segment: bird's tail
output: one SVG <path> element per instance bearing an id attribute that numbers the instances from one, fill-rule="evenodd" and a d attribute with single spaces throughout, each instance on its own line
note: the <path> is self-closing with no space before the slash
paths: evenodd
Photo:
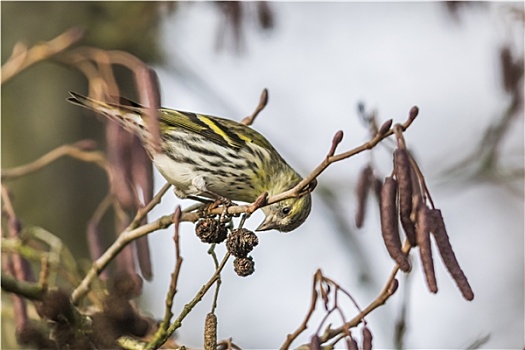
<path id="1" fill-rule="evenodd" d="M 145 128 L 145 124 L 143 118 L 144 109 L 139 105 L 131 101 L 121 99 L 123 103 L 118 103 L 120 104 L 99 101 L 74 92 L 70 92 L 71 98 L 70 96 L 67 100 L 72 103 L 100 113 L 112 120 L 115 121 L 129 131 L 137 134 L 142 137 L 144 136 Z"/>

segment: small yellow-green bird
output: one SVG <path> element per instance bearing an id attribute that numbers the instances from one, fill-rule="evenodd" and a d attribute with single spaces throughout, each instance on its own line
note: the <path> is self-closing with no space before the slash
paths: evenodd
<path id="1" fill-rule="evenodd" d="M 246 125 L 228 119 L 163 108 L 159 108 L 158 113 L 162 152 L 150 155 L 159 172 L 175 187 L 175 194 L 182 199 L 190 195 L 212 198 L 220 196 L 233 201 L 253 202 L 265 191 L 270 196 L 289 190 L 303 179 L 280 155 L 263 135 Z M 138 135 L 144 143 L 150 139 L 144 118 L 148 112 L 145 108 L 134 102 L 122 99 L 122 104 L 102 102 L 72 92 L 68 101 L 100 113 Z M 266 217 L 256 230 L 261 231 L 274 229 L 284 232 L 292 231 L 301 225 L 307 218 L 311 210 L 311 194 L 307 193 L 300 197 L 287 199 L 261 208 Z"/>

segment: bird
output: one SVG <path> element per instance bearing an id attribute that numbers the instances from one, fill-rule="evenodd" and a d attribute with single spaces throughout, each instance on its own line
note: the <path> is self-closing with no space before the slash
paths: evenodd
<path id="1" fill-rule="evenodd" d="M 94 111 L 118 123 L 127 130 L 138 135 L 147 151 L 153 163 L 163 177 L 174 186 L 175 195 L 183 199 L 188 197 L 223 198 L 228 200 L 252 203 L 264 192 L 271 196 L 284 192 L 296 186 L 303 179 L 283 158 L 264 136 L 249 126 L 232 120 L 219 117 L 165 108 L 157 109 L 160 137 L 161 151 L 153 152 L 147 145 L 152 136 L 146 125 L 147 108 L 133 101 L 120 97 L 118 103 L 101 101 L 70 91 L 69 102 Z M 299 227 L 310 214 L 312 202 L 310 191 L 306 190 L 296 197 L 290 198 L 262 207 L 265 218 L 255 231 L 277 230 L 281 232 L 289 232 Z"/>

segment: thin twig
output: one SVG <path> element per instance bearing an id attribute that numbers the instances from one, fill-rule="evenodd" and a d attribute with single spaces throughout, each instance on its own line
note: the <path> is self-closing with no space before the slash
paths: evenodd
<path id="1" fill-rule="evenodd" d="M 24 45 L 20 43 L 16 44 L 12 55 L 8 60 L 1 68 L 1 84 L 3 84 L 20 72 L 34 64 L 53 56 L 69 47 L 80 40 L 83 37 L 84 31 L 78 27 L 73 27 L 50 41 L 35 45 L 29 49 Z"/>
<path id="2" fill-rule="evenodd" d="M 143 219 L 154 207 L 160 203 L 162 198 L 171 186 L 171 184 L 167 183 L 166 182 L 163 186 L 147 205 L 139 209 L 136 214 L 131 224 L 130 223 L 130 227 L 134 228 L 138 226 Z"/>
<path id="3" fill-rule="evenodd" d="M 50 264 L 49 259 L 45 256 L 43 256 L 41 260 L 41 270 L 39 275 L 38 284 L 43 288 L 41 289 L 46 290 L 49 284 L 48 280 L 49 276 L 49 272 Z"/>
<path id="4" fill-rule="evenodd" d="M 201 288 L 195 296 L 190 302 L 186 304 L 176 320 L 170 325 L 168 329 L 159 329 L 145 349 L 156 349 L 162 344 L 179 328 L 180 328 L 184 319 L 202 299 L 207 292 L 215 283 L 219 277 L 221 272 L 224 267 L 230 256 L 229 252 L 225 254 L 225 255 L 219 266 L 214 273 L 210 278 L 206 284 L 201 287 Z"/>
<path id="5" fill-rule="evenodd" d="M 20 280 L 2 270 L 1 279 L 1 287 L 4 291 L 15 294 L 19 297 L 23 297 L 32 300 L 41 300 L 46 289 L 39 283 L 33 283 Z"/>
<path id="6" fill-rule="evenodd" d="M 86 236 L 87 238 L 88 247 L 92 260 L 97 259 L 103 252 L 103 245 L 100 237 L 104 235 L 100 230 L 100 223 L 103 217 L 113 202 L 113 197 L 111 194 L 107 194 L 104 198 L 99 204 L 96 209 L 88 223 Z"/>
<path id="7" fill-rule="evenodd" d="M 349 330 L 354 327 L 365 321 L 365 317 L 374 310 L 382 305 L 394 294 L 397 289 L 398 284 L 395 278 L 399 270 L 399 266 L 395 265 L 381 292 L 366 308 L 361 311 L 350 294 L 343 289 L 334 281 L 323 276 L 320 270 L 317 270 L 314 276 L 314 281 L 311 304 L 307 315 L 297 330 L 293 333 L 288 335 L 286 340 L 280 348 L 282 350 L 289 349 L 293 341 L 307 328 L 307 324 L 315 309 L 318 293 L 316 289 L 317 283 L 321 286 L 321 282 L 332 283 L 335 288 L 335 292 L 341 291 L 350 298 L 359 311 L 358 315 L 338 328 L 330 329 L 330 325 L 319 338 L 320 345 L 331 340 L 336 340 L 332 343 L 335 344 L 345 337 L 350 334 Z M 403 251 L 406 255 L 410 252 L 411 246 L 409 242 L 405 241 L 403 247 Z M 307 345 L 303 345 L 298 348 L 307 347 Z"/>
<path id="8" fill-rule="evenodd" d="M 93 262 L 92 266 L 85 277 L 72 294 L 72 302 L 77 304 L 82 296 L 83 296 L 89 291 L 89 287 L 91 283 L 105 268 L 114 257 L 129 243 L 147 234 L 157 230 L 169 227 L 173 223 L 171 215 L 162 216 L 154 222 L 137 227 L 145 216 L 150 211 L 160 202 L 162 197 L 171 185 L 166 183 L 146 206 L 138 210 L 136 216 L 127 228 L 119 235 L 117 239 L 97 260 Z"/>
<path id="9" fill-rule="evenodd" d="M 221 283 L 222 283 L 221 279 L 219 274 L 219 278 L 217 279 L 216 288 L 214 295 L 212 306 L 211 313 L 214 313 L 217 306 L 218 297 Z M 219 267 L 219 262 L 216 254 L 215 251 L 216 244 L 215 243 L 211 245 L 209 250 L 208 251 L 208 255 L 209 253 L 212 257 L 216 269 L 220 268 Z"/>
<path id="10" fill-rule="evenodd" d="M 24 242 L 20 242 L 26 250 L 30 248 L 29 240 L 42 243 L 49 247 L 49 252 L 44 252 L 34 251 L 40 253 L 42 257 L 46 257 L 48 259 L 50 266 L 50 273 L 48 279 L 50 285 L 56 285 L 57 274 L 59 274 L 65 278 L 69 285 L 76 286 L 81 280 L 79 273 L 80 269 L 75 258 L 61 240 L 50 232 L 38 226 L 34 226 L 30 227 L 26 227 L 23 232 Z"/>
<path id="11" fill-rule="evenodd" d="M 0 243 L 2 253 L 15 253 L 19 254 L 24 258 L 33 262 L 41 262 L 42 258 L 46 257 L 50 253 L 43 252 L 32 247 L 26 244 L 23 240 L 18 237 L 14 238 L 6 238 L 2 237 Z"/>
<path id="12" fill-rule="evenodd" d="M 178 205 L 173 215 L 174 233 L 173 237 L 175 248 L 175 259 L 176 261 L 174 271 L 171 275 L 171 279 L 169 289 L 166 297 L 165 306 L 165 313 L 164 318 L 159 327 L 160 328 L 167 329 L 172 318 L 173 314 L 172 310 L 174 297 L 177 291 L 178 280 L 183 260 L 180 254 L 179 233 L 179 225 L 180 223 L 181 209 Z"/>
<path id="13" fill-rule="evenodd" d="M 169 227 L 172 223 L 172 215 L 165 215 L 152 222 L 131 230 L 125 230 L 120 234 L 116 240 L 92 265 L 86 276 L 73 292 L 71 298 L 73 303 L 77 304 L 83 296 L 87 293 L 92 282 L 107 266 L 114 257 L 131 242 L 143 236 L 155 231 Z"/>
<path id="14" fill-rule="evenodd" d="M 434 203 L 432 199 L 431 195 L 426 183 L 425 178 L 419 166 L 412 155 L 409 151 L 407 151 L 409 156 L 411 165 L 413 169 L 424 192 L 423 191 L 424 198 L 428 199 L 431 205 L 431 208 L 434 209 L 435 207 Z"/>
<path id="15" fill-rule="evenodd" d="M 54 57 L 57 62 L 72 66 L 84 74 L 89 83 L 89 95 L 100 100 L 104 100 L 112 96 L 119 96 L 119 88 L 111 67 L 111 62 L 108 56 L 108 51 L 89 47 L 79 47 L 74 49 L 66 51 Z"/>
<path id="16" fill-rule="evenodd" d="M 87 162 L 91 162 L 97 164 L 109 173 L 108 167 L 108 163 L 102 152 L 87 150 L 93 147 L 93 142 L 89 140 L 85 140 L 73 144 L 60 146 L 49 152 L 32 162 L 21 166 L 7 169 L 2 169 L 1 179 L 5 181 L 20 177 L 37 171 L 48 165 L 54 161 L 64 156 L 68 156 Z"/>
<path id="17" fill-rule="evenodd" d="M 268 102 L 268 89 L 264 88 L 261 94 L 260 98 L 259 103 L 255 110 L 251 115 L 246 117 L 241 120 L 241 123 L 248 126 L 251 126 L 260 112 L 265 108 Z"/>
<path id="18" fill-rule="evenodd" d="M 341 333 L 344 332 L 345 328 L 352 328 L 360 324 L 367 315 L 377 308 L 385 304 L 388 299 L 394 294 L 397 288 L 393 288 L 393 284 L 397 282 L 395 278 L 399 270 L 399 266 L 397 264 L 393 269 L 390 275 L 385 284 L 383 289 L 375 299 L 362 311 L 356 316 L 342 326 L 331 330 L 331 331 L 326 333 L 326 338 L 321 338 L 322 342 L 325 342 L 331 339 Z M 407 255 L 410 251 L 411 247 L 409 242 L 405 240 L 403 247 L 403 252 Z"/>
<path id="19" fill-rule="evenodd" d="M 354 305 L 356 309 L 360 312 L 362 312 L 362 311 L 357 302 L 352 295 L 338 284 L 338 283 L 331 279 L 325 276 L 323 276 L 323 279 L 328 282 L 332 284 L 336 287 L 336 291 L 340 291 L 346 295 Z"/>
<path id="20" fill-rule="evenodd" d="M 383 134 L 377 134 L 369 141 L 351 150 L 342 153 L 327 157 L 306 177 L 294 187 L 292 189 L 270 197 L 267 200 L 267 204 L 271 204 L 289 198 L 296 197 L 301 194 L 302 190 L 319 176 L 330 164 L 346 159 L 376 146 L 379 142 L 393 134 L 393 130 L 391 129 Z M 400 125 L 404 131 L 412 124 L 414 119 L 409 119 Z"/>

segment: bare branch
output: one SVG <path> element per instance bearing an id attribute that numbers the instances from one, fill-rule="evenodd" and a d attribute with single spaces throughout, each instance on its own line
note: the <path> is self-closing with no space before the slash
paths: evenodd
<path id="1" fill-rule="evenodd" d="M 161 323 L 159 327 L 165 329 L 167 329 L 173 315 L 172 309 L 174 297 L 177 291 L 177 285 L 183 259 L 180 255 L 179 234 L 179 228 L 181 213 L 181 209 L 178 205 L 173 215 L 174 233 L 175 256 L 176 262 L 174 271 L 171 275 L 171 279 L 169 289 L 166 297 L 165 306 L 165 313 L 164 318 Z"/>
<path id="2" fill-rule="evenodd" d="M 83 37 L 84 31 L 78 27 L 73 27 L 51 40 L 34 46 L 28 49 L 25 45 L 18 43 L 13 51 L 13 53 L 6 63 L 1 68 L 1 84 L 3 84 L 22 71 L 36 63 L 47 59 L 66 49 L 77 42 Z"/>
<path id="3" fill-rule="evenodd" d="M 388 299 L 396 292 L 398 283 L 395 277 L 399 270 L 399 266 L 396 265 L 393 269 L 382 290 L 376 298 L 365 308 L 357 315 L 349 321 L 344 325 L 326 332 L 321 339 L 323 343 L 331 339 L 344 332 L 345 327 L 352 328 L 360 324 L 365 317 L 377 308 L 385 304 Z M 411 248 L 411 247 L 408 241 L 405 241 L 403 247 L 403 253 L 408 254 Z"/>
<path id="4" fill-rule="evenodd" d="M 241 124 L 248 125 L 246 126 L 251 126 L 260 112 L 265 108 L 268 102 L 268 89 L 264 88 L 261 94 L 260 98 L 259 103 L 254 112 L 249 116 L 248 116 L 241 120 Z"/>
<path id="5" fill-rule="evenodd" d="M 104 169 L 109 173 L 107 161 L 102 152 L 96 151 L 92 151 L 94 144 L 92 140 L 85 140 L 69 145 L 63 145 L 47 153 L 31 163 L 13 168 L 6 169 L 2 169 L 1 180 L 9 180 L 20 177 L 39 170 L 60 158 L 64 156 L 68 156 L 87 162 L 95 163 Z"/>
<path id="6" fill-rule="evenodd" d="M 190 302 L 186 304 L 176 320 L 170 325 L 168 329 L 159 328 L 159 329 L 148 344 L 146 348 L 150 350 L 159 348 L 158 347 L 162 344 L 181 326 L 184 319 L 202 299 L 207 292 L 213 285 L 217 280 L 221 272 L 229 258 L 231 254 L 226 253 L 218 268 L 205 285 L 203 285 L 196 295 Z"/>
<path id="7" fill-rule="evenodd" d="M 130 230 L 126 230 L 120 234 L 114 243 L 106 250 L 102 256 L 93 263 L 87 274 L 77 288 L 73 292 L 71 297 L 73 304 L 78 304 L 81 298 L 89 291 L 89 287 L 94 279 L 105 269 L 112 259 L 114 259 L 123 248 L 133 241 L 141 237 L 157 230 L 169 227 L 172 223 L 172 215 L 165 215 L 153 222 L 141 226 L 135 229 Z"/>
<path id="8" fill-rule="evenodd" d="M 16 294 L 17 296 L 26 298 L 32 300 L 42 300 L 42 297 L 46 290 L 38 283 L 33 283 L 20 280 L 17 279 L 11 275 L 2 270 L 1 279 L 1 286 L 4 291 Z"/>
<path id="9" fill-rule="evenodd" d="M 428 287 L 432 293 L 437 293 L 438 289 L 436 279 L 432 254 L 430 234 L 432 227 L 432 219 L 431 212 L 424 202 L 420 201 L 417 205 L 417 217 L 416 234 L 417 244 L 419 247 L 420 256 Z"/>
<path id="10" fill-rule="evenodd" d="M 306 177 L 293 188 L 289 190 L 274 196 L 268 198 L 267 204 L 271 204 L 289 198 L 296 197 L 302 190 L 305 187 L 314 180 L 331 164 L 348 158 L 367 150 L 371 149 L 384 139 L 393 134 L 393 130 L 391 129 L 381 135 L 377 134 L 369 141 L 351 150 L 338 154 L 326 158 Z M 404 131 L 410 126 L 414 119 L 409 119 L 400 125 Z"/>

